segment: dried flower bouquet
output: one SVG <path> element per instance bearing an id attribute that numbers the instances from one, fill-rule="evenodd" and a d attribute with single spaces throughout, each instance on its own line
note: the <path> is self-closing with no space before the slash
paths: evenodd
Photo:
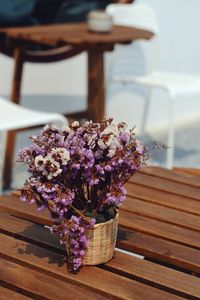
<path id="1" fill-rule="evenodd" d="M 58 128 L 46 126 L 38 137 L 31 137 L 32 145 L 21 150 L 18 156 L 18 162 L 22 162 L 28 164 L 28 170 L 32 175 L 26 183 L 21 191 L 21 200 L 28 201 L 30 204 L 35 203 L 40 211 L 46 208 L 51 212 L 52 217 L 62 220 L 68 220 L 68 222 L 61 222 L 58 225 L 54 224 L 51 229 L 52 233 L 59 234 L 61 243 L 68 242 L 69 247 L 68 258 L 68 264 L 71 270 L 76 271 L 80 268 L 82 260 L 87 250 L 88 241 L 85 233 L 88 228 L 92 228 L 95 224 L 105 222 L 115 217 L 118 208 L 126 198 L 126 192 L 124 185 L 129 178 L 144 165 L 149 158 L 149 152 L 135 137 L 134 129 L 129 131 L 125 123 L 115 124 L 112 119 L 105 119 L 100 123 L 87 122 L 82 126 L 76 121 L 70 126 L 62 130 Z"/>

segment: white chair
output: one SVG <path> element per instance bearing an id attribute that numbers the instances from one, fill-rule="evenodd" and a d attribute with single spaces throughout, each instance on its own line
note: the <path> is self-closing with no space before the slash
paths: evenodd
<path id="1" fill-rule="evenodd" d="M 12 102 L 1 97 L 0 98 L 0 133 L 3 133 L 3 150 L 1 156 L 2 161 L 4 162 L 5 154 L 5 142 L 6 132 L 10 130 L 15 130 L 28 129 L 31 127 L 47 124 L 54 124 L 62 127 L 66 126 L 68 122 L 64 116 L 60 114 L 56 113 L 52 113 L 42 112 L 26 108 Z M 0 179 L 0 192 L 2 188 L 1 181 L 5 182 L 5 178 L 2 178 L 2 181 Z"/>
<path id="2" fill-rule="evenodd" d="M 175 139 L 174 108 L 174 100 L 181 97 L 181 98 L 200 94 L 200 76 L 196 75 L 188 75 L 168 72 L 156 71 L 156 63 L 158 55 L 158 35 L 159 31 L 156 16 L 153 10 L 150 6 L 142 4 L 111 4 L 107 6 L 107 12 L 113 16 L 114 23 L 120 25 L 124 25 L 143 28 L 152 31 L 155 35 L 153 42 L 151 41 L 135 42 L 132 46 L 117 46 L 110 65 L 110 71 L 109 80 L 124 83 L 122 84 L 131 83 L 141 85 L 147 88 L 148 91 L 145 106 L 143 120 L 143 132 L 145 129 L 146 122 L 152 88 L 160 88 L 167 92 L 169 96 L 169 118 L 168 139 L 167 144 L 169 148 L 167 151 L 167 168 L 173 168 Z M 121 51 L 121 47 L 126 50 Z"/>

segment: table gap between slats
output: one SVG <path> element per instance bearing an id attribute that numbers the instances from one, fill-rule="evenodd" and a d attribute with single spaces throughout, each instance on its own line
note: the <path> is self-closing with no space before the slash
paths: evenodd
<path id="1" fill-rule="evenodd" d="M 132 197 L 143 200 L 143 201 L 156 204 L 160 206 L 171 208 L 180 211 L 186 212 L 195 215 L 200 216 L 200 202 L 189 197 L 183 197 L 178 195 L 167 193 L 163 191 L 159 190 L 156 190 L 152 187 L 148 187 L 128 182 L 125 186 L 127 190 L 127 196 Z"/>
<path id="2" fill-rule="evenodd" d="M 95 299 L 100 300 L 104 300 L 108 298 L 94 293 L 71 283 L 66 282 L 56 279 L 51 276 L 47 275 L 36 270 L 31 270 L 31 273 L 29 267 L 23 266 L 12 261 L 7 260 L 3 258 L 0 258 L 0 271 L 4 286 L 16 292 L 21 293 L 34 299 L 46 300 L 47 299 L 53 299 L 60 300 L 73 299 L 76 290 L 76 299 L 85 300 L 91 300 Z M 67 298 L 65 292 L 63 291 L 67 291 Z"/>
<path id="3" fill-rule="evenodd" d="M 184 253 L 188 252 L 188 259 L 186 259 L 185 253 L 181 259 L 177 261 L 179 265 L 182 260 L 186 260 L 186 268 L 188 268 L 187 261 L 188 261 L 190 267 L 191 260 L 189 256 L 193 257 L 195 253 L 199 258 L 198 252 L 191 248 L 190 241 L 188 247 L 183 246 L 180 250 L 181 243 L 177 244 L 177 241 L 173 239 L 173 243 L 166 240 L 165 235 L 164 238 L 160 235 L 155 237 L 150 231 L 144 232 L 143 226 L 140 225 L 141 229 L 133 226 L 133 220 L 135 224 L 135 218 L 131 220 L 131 225 L 128 223 L 127 225 L 127 220 L 126 216 L 123 216 L 123 210 L 120 214 L 121 222 L 120 220 L 121 229 L 125 227 L 127 231 L 128 228 L 137 233 L 134 240 L 132 240 L 133 248 L 136 253 L 146 256 L 151 255 L 154 259 L 157 251 L 158 253 L 159 259 L 166 261 L 166 255 L 164 251 L 166 244 L 166 248 L 168 247 L 177 260 L 176 250 L 180 251 Z M 26 203 L 21 203 L 17 198 L 13 197 L 2 197 L 3 201 L 0 201 L 0 209 L 11 212 L 15 215 L 46 225 L 51 225 L 53 221 L 49 217 L 47 212 L 38 213 L 33 205 L 32 207 Z M 123 245 L 126 250 L 131 246 L 128 242 Z M 138 247 L 139 242 L 146 246 L 142 248 Z M 192 264 L 196 271 L 196 266 L 198 260 L 197 259 L 194 265 L 194 261 Z M 152 247 L 155 243 L 156 246 L 158 243 L 160 248 Z M 143 243 L 145 238 L 149 243 Z M 16 205 L 14 207 L 12 202 L 15 201 Z M 149 222 L 144 226 L 148 228 Z M 162 224 L 160 221 L 158 224 Z M 136 251 L 137 248 L 139 252 Z M 119 242 L 122 244 L 122 241 Z M 133 217 L 133 215 L 130 216 Z M 148 219 L 145 220 L 148 221 Z"/>
<path id="4" fill-rule="evenodd" d="M 159 284 L 154 282 L 150 282 L 149 279 L 147 279 L 141 278 L 141 280 L 138 276 L 131 274 L 129 274 L 131 278 L 137 279 L 140 281 L 147 283 L 151 283 L 151 285 L 153 284 L 153 286 L 155 285 L 160 288 L 161 286 L 159 282 Z M 124 261 L 127 257 L 127 256 L 123 254 L 118 253 L 116 254 L 120 257 L 121 255 L 121 260 L 119 259 L 115 260 L 112 261 L 107 264 L 110 265 L 113 271 L 115 268 L 113 269 L 112 263 L 113 261 L 116 265 L 118 261 L 121 261 L 121 263 L 122 265 L 122 261 L 124 263 Z M 150 262 L 150 264 L 146 262 L 143 261 L 142 263 L 147 265 L 145 269 L 142 271 L 147 270 L 149 270 L 149 267 L 153 265 Z M 187 274 L 186 278 L 184 277 L 183 277 L 183 281 L 184 283 L 186 279 L 187 278 L 188 280 L 194 277 L 189 276 L 188 279 L 187 276 L 188 276 Z M 134 261 L 133 262 L 139 261 L 142 262 L 139 259 L 135 258 L 130 258 Z M 171 291 L 172 291 L 170 286 L 170 288 L 165 286 L 163 286 L 164 290 L 168 289 Z M 161 268 L 161 272 L 162 272 L 166 269 L 168 272 L 170 271 L 165 268 L 161 267 L 158 267 Z M 182 297 L 183 296 L 183 292 L 178 291 L 178 295 L 179 293 Z M 120 271 L 121 270 L 123 269 L 121 265 L 118 266 L 118 271 L 120 267 Z M 124 271 L 125 273 L 123 274 L 128 275 L 128 273 L 126 272 L 128 271 Z M 48 238 L 44 243 L 44 244 L 48 242 Z M 200 294 L 200 289 L 199 291 L 199 296 Z M 158 275 L 159 273 L 159 269 L 158 270 Z M 157 277 L 160 278 L 160 275 Z M 130 268 L 129 270 L 128 272 L 130 272 Z M 171 269 L 170 272 L 172 272 Z M 170 278 L 172 277 L 170 276 L 169 276 Z M 178 272 L 177 274 L 179 275 Z M 173 272 L 175 272 L 174 270 Z M 182 276 L 184 275 L 180 275 Z M 130 264 L 129 265 L 130 267 Z M 184 287 L 184 284 L 183 285 Z"/>
<path id="5" fill-rule="evenodd" d="M 1 282 L 0 291 L 0 300 L 27 300 L 34 299 L 21 294 L 19 290 L 19 293 L 13 290 L 13 287 L 9 286 L 7 285 L 9 284 L 5 284 L 8 286 L 7 288 L 5 287 L 3 282 Z"/>
<path id="6" fill-rule="evenodd" d="M 171 208 L 164 207 L 156 204 L 146 202 L 137 198 L 135 198 L 127 196 L 127 201 L 124 202 L 122 206 L 122 210 L 142 216 L 152 219 L 153 219 L 174 225 L 184 228 L 190 229 L 196 231 L 200 231 L 200 218 L 197 216 L 189 213 L 177 211 Z"/>
<path id="7" fill-rule="evenodd" d="M 159 167 L 153 166 L 144 166 L 140 171 L 141 174 L 145 174 L 151 176 L 159 178 L 167 179 L 171 181 L 172 181 L 195 187 L 200 188 L 200 177 L 195 176 L 188 173 L 179 173 L 175 170 L 173 169 L 171 170 Z M 199 175 L 200 174 L 200 170 L 199 172 L 197 169 L 196 172 L 198 171 Z"/>
<path id="8" fill-rule="evenodd" d="M 200 200 L 200 196 L 199 187 L 195 187 L 172 181 L 168 179 L 165 179 L 145 174 L 137 173 L 128 181 L 131 183 L 137 184 L 143 186 L 152 188 L 156 190 L 164 191 L 170 194 L 178 195 L 187 198 L 191 198 L 199 201 Z"/>
<path id="9" fill-rule="evenodd" d="M 64 264 L 63 266 L 63 256 L 54 252 L 48 250 L 28 243 L 23 241 L 17 241 L 17 248 L 15 239 L 2 234 L 1 239 L 7 245 L 5 250 L 1 248 L 1 257 L 5 259 L 48 275 L 60 280 L 74 284 L 88 289 L 92 291 L 97 292 L 109 298 L 118 299 L 146 299 L 147 297 L 150 299 L 180 299 L 172 293 L 168 293 L 159 289 L 119 275 L 96 267 L 84 267 L 79 274 L 75 275 L 68 273 Z M 116 282 L 120 282 L 120 284 L 116 286 Z"/>
<path id="10" fill-rule="evenodd" d="M 65 254 L 65 248 L 61 247 L 58 240 L 54 238 L 46 228 L 40 225 L 35 224 L 29 221 L 21 220 L 17 218 L 6 215 L 4 216 L 0 215 L 3 219 L 2 223 L 4 224 L 6 218 L 9 222 L 10 226 L 8 226 L 7 230 L 2 230 L 2 225 L 0 231 L 4 233 L 19 239 L 24 240 L 27 242 L 31 242 L 40 247 L 55 251 L 61 254 Z M 123 261 L 126 260 L 128 256 L 117 252 L 117 256 L 122 258 L 116 261 Z M 144 270 L 149 270 L 149 267 L 153 267 L 145 262 L 140 262 L 140 264 L 144 264 Z M 129 262 L 131 259 L 133 262 L 138 264 L 139 259 L 135 258 L 129 258 Z M 160 273 L 159 270 L 160 266 L 156 268 L 158 268 L 158 274 L 163 272 L 163 270 L 168 270 L 161 267 Z M 108 263 L 112 268 L 112 263 L 113 261 L 116 266 L 117 264 L 115 260 Z M 122 270 L 123 269 L 122 265 L 118 270 Z M 133 275 L 138 277 L 135 274 Z M 160 278 L 160 275 L 157 277 Z M 6 224 L 4 227 L 6 228 Z M 134 269 L 135 271 L 135 266 Z M 200 289 L 199 292 L 200 294 Z"/>
<path id="11" fill-rule="evenodd" d="M 161 261 L 173 264 L 176 266 L 184 268 L 196 272 L 200 272 L 200 254 L 197 250 L 170 242 L 156 238 L 143 234 L 126 229 L 120 227 L 118 231 L 118 237 L 117 246 L 125 250 L 126 250 Z M 16 224 L 14 228 L 7 225 L 1 217 L 2 222 L 0 227 L 2 232 L 8 233 L 10 229 L 10 233 L 16 234 Z M 55 238 L 55 243 L 59 243 L 58 239 Z M 170 258 L 169 255 L 169 250 L 166 253 L 166 249 L 171 249 L 170 250 Z M 12 222 L 8 223 L 12 225 Z M 41 223 L 45 225 L 45 222 Z M 25 221 L 27 219 L 22 219 Z M 44 237 L 45 239 L 46 232 Z"/>
<path id="12" fill-rule="evenodd" d="M 124 227 L 143 233 L 161 238 L 167 240 L 171 241 L 194 248 L 199 250 L 200 246 L 199 234 L 195 231 L 189 229 L 183 228 L 170 224 L 156 220 L 141 216 L 125 211 L 121 208 L 120 213 L 119 224 Z M 43 217 L 45 216 L 46 221 L 45 225 L 51 225 L 52 221 L 49 217 L 46 211 L 42 214 L 37 212 L 34 206 L 30 206 L 29 204 L 20 202 L 17 198 L 5 196 L 1 196 L 0 209 L 3 210 L 8 211 L 14 215 L 17 215 L 21 217 L 28 218 L 39 223 L 43 223 L 44 221 Z M 13 201 L 15 201 L 15 205 L 13 205 Z"/>

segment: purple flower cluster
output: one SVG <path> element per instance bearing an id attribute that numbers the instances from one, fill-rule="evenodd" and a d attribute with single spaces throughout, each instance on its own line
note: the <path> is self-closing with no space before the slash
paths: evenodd
<path id="1" fill-rule="evenodd" d="M 70 271 L 75 271 L 75 272 L 80 269 L 82 258 L 85 254 L 85 252 L 87 249 L 88 241 L 86 237 L 86 229 L 91 228 L 92 228 L 95 223 L 95 219 L 89 219 L 87 220 L 81 217 L 78 217 L 74 215 L 73 214 L 67 223 L 66 221 L 60 225 L 53 225 L 51 228 L 51 232 L 54 234 L 58 234 L 60 238 L 60 242 L 63 244 L 64 242 L 67 246 L 68 258 L 68 266 Z"/>
<path id="2" fill-rule="evenodd" d="M 125 123 L 115 124 L 112 119 L 106 119 L 99 123 L 87 122 L 81 126 L 78 121 L 74 122 L 63 130 L 53 127 L 45 126 L 39 137 L 31 137 L 32 145 L 21 150 L 18 156 L 18 161 L 27 164 L 31 176 L 24 186 L 21 193 L 21 199 L 37 204 L 39 211 L 45 208 L 49 209 L 53 217 L 61 219 L 67 219 L 71 226 L 67 228 L 62 224 L 58 231 L 62 241 L 64 236 L 71 236 L 68 240 L 71 249 L 69 252 L 70 256 L 69 260 L 76 270 L 81 262 L 81 258 L 85 251 L 87 242 L 84 239 L 84 232 L 87 226 L 88 222 L 84 221 L 89 216 L 98 222 L 98 216 L 108 216 L 108 212 L 113 208 L 114 212 L 121 205 L 125 198 L 126 192 L 124 185 L 129 178 L 144 165 L 149 156 L 148 152 L 135 137 L 134 130 L 128 130 Z"/>

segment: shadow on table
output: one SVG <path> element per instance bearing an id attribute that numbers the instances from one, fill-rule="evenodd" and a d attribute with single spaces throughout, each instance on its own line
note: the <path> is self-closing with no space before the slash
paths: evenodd
<path id="1" fill-rule="evenodd" d="M 59 266 L 60 267 L 64 265 L 66 261 L 66 252 L 65 247 L 64 245 L 60 245 L 59 238 L 56 236 L 51 234 L 49 228 L 47 228 L 41 225 L 36 224 L 29 227 L 27 227 L 24 231 L 17 233 L 17 237 L 24 241 L 29 242 L 23 246 L 18 247 L 18 253 L 21 255 L 30 255 L 33 259 L 32 261 L 34 262 L 34 255 L 35 256 L 39 258 L 44 259 L 50 264 L 55 264 Z"/>
<path id="2" fill-rule="evenodd" d="M 52 235 L 47 227 L 37 224 L 36 224 L 26 228 L 26 229 L 16 234 L 17 238 L 18 238 L 28 243 L 23 246 L 23 245 L 18 248 L 18 253 L 21 255 L 30 255 L 31 262 L 34 262 L 34 256 L 39 258 L 44 259 L 50 264 L 55 264 L 59 266 L 59 267 L 63 266 L 66 262 L 66 252 L 65 245 L 60 245 L 58 236 Z M 129 240 L 133 234 L 126 229 L 119 228 L 118 235 L 117 239 L 119 244 Z"/>

